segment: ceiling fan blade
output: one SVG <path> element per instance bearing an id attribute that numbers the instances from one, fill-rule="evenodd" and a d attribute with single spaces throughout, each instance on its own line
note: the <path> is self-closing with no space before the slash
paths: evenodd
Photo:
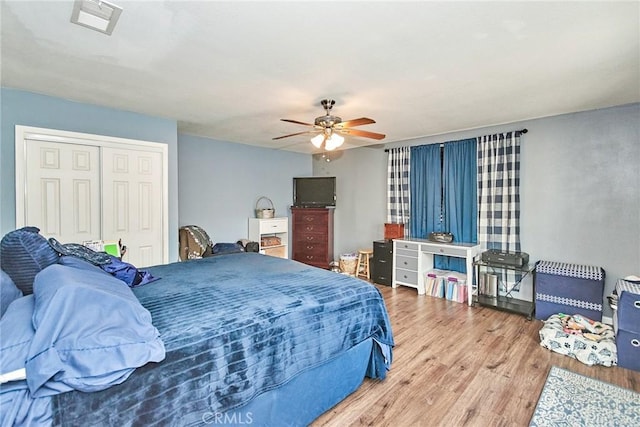
<path id="1" fill-rule="evenodd" d="M 315 131 L 301 131 L 303 132 L 299 132 L 282 136 L 272 138 L 273 140 L 277 140 L 293 136 L 312 133 Z"/>
<path id="2" fill-rule="evenodd" d="M 289 119 L 281 119 L 281 121 L 283 121 L 298 124 L 308 126 L 314 126 L 314 124 L 307 123 L 295 120 Z"/>
<path id="3" fill-rule="evenodd" d="M 363 118 L 354 119 L 342 122 L 341 124 L 343 128 L 346 127 L 351 127 L 364 125 L 368 124 L 372 124 L 376 123 L 373 119 L 362 117 Z"/>
<path id="4" fill-rule="evenodd" d="M 376 133 L 367 131 L 352 129 L 348 128 L 346 129 L 341 129 L 340 132 L 345 134 L 362 137 L 370 138 L 378 140 L 384 139 L 387 136 L 384 134 Z"/>

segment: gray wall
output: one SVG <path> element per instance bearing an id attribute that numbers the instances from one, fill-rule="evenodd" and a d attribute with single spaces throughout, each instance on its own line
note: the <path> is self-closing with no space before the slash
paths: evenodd
<path id="1" fill-rule="evenodd" d="M 177 136 L 177 121 L 135 113 L 70 101 L 58 98 L 7 88 L 0 88 L 1 107 L 0 154 L 0 235 L 15 229 L 15 125 L 23 125 L 134 139 L 168 144 L 169 226 L 169 260 L 177 259 L 178 199 Z"/>
<path id="2" fill-rule="evenodd" d="M 261 196 L 266 196 L 273 202 L 276 217 L 289 217 L 289 208 L 292 203 L 292 177 L 297 176 L 311 176 L 312 172 L 311 155 L 262 148 L 226 142 L 200 137 L 180 134 L 178 146 L 180 225 L 198 225 L 204 228 L 214 242 L 234 242 L 242 238 L 248 238 L 248 217 L 255 217 L 256 203 Z M 259 207 L 269 207 L 268 203 L 262 200 Z"/>
<path id="3" fill-rule="evenodd" d="M 522 137 L 521 174 L 521 232 L 522 250 L 530 254 L 532 261 L 543 259 L 601 266 L 606 270 L 605 295 L 612 291 L 618 278 L 640 273 L 640 104 L 623 106 L 545 118 L 389 144 L 386 148 L 444 142 L 528 127 L 529 132 Z M 314 175 L 336 175 L 338 184 L 338 199 L 336 211 L 336 254 L 350 252 L 362 246 L 371 247 L 371 241 L 382 238 L 386 204 L 386 154 L 383 149 L 360 148 L 352 150 L 328 163 L 320 159 L 313 159 Z M 530 284 L 524 284 L 522 298 L 530 297 Z M 604 316 L 612 315 L 609 307 L 605 306 Z M 343 200 L 350 197 L 358 201 Z M 365 183 L 366 192 L 360 188 Z"/>

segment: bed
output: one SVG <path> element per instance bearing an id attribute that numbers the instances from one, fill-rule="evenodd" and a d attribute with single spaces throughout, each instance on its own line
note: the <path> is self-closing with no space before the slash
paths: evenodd
<path id="1" fill-rule="evenodd" d="M 393 336 L 384 302 L 378 290 L 367 282 L 293 261 L 254 253 L 236 253 L 152 267 L 147 270 L 158 280 L 128 290 L 151 317 L 153 327 L 145 329 L 144 341 L 151 349 L 129 364 L 136 367 L 125 371 L 95 373 L 88 386 L 77 387 L 73 381 L 58 381 L 55 375 L 31 381 L 44 386 L 45 392 L 34 391 L 29 379 L 28 361 L 25 380 L 13 381 L 0 385 L 3 425 L 155 425 L 306 425 L 358 388 L 365 376 L 384 379 L 392 361 Z M 95 271 L 80 263 L 73 265 L 52 265 L 42 270 L 34 279 L 34 294 L 50 288 L 52 283 L 85 282 Z M 123 303 L 118 302 L 109 313 L 118 312 Z M 92 307 L 82 307 L 84 317 Z M 19 307 L 14 300 L 7 310 Z M 83 318 L 81 327 L 86 327 L 88 319 Z M 119 356 L 129 357 L 129 353 L 120 351 Z M 6 313 L 0 322 L 6 326 Z M 124 305 L 137 303 L 127 299 Z M 99 279 L 110 281 L 112 276 Z M 21 297 L 26 304 L 29 297 Z M 67 294 L 65 304 L 71 299 Z"/>

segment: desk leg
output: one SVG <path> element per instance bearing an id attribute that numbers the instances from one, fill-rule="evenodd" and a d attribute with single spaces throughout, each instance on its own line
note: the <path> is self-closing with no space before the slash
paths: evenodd
<path id="1" fill-rule="evenodd" d="M 469 307 L 473 305 L 473 291 L 474 275 L 473 262 L 473 258 L 469 253 L 466 258 L 466 265 L 467 281 L 468 303 Z"/>
<path id="2" fill-rule="evenodd" d="M 418 294 L 421 295 L 427 294 L 426 293 L 425 273 L 430 270 L 434 268 L 434 258 L 433 254 L 425 252 L 421 252 L 418 269 Z"/>

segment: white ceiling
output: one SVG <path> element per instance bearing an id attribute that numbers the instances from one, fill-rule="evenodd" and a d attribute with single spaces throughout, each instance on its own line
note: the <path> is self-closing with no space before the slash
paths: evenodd
<path id="1" fill-rule="evenodd" d="M 380 141 L 347 136 L 345 148 L 398 141 L 431 135 L 640 101 L 640 2 L 396 2 L 345 2 L 133 1 L 111 0 L 125 9 L 111 37 L 70 23 L 73 1 L 2 1 L 1 85 L 54 96 L 177 120 L 180 132 L 209 137 L 219 140 L 311 153 L 313 148 L 305 135 L 273 141 L 273 137 L 305 130 L 303 126 L 279 121 L 282 117 L 308 122 L 325 113 L 319 103 L 324 97 L 337 100 L 332 112 L 345 120 L 366 116 L 378 122 L 358 128 L 388 135 Z"/>

